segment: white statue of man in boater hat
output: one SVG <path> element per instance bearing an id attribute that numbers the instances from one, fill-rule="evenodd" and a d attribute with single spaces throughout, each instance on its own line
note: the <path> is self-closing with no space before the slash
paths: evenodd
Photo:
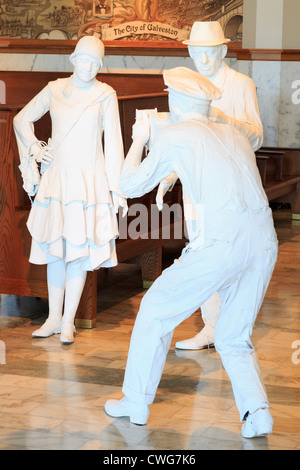
<path id="1" fill-rule="evenodd" d="M 116 92 L 108 85 L 97 80 L 96 75 L 103 64 L 104 54 L 104 45 L 97 37 L 85 36 L 79 40 L 70 58 L 75 72 L 68 78 L 58 79 L 51 82 L 21 110 L 14 120 L 14 125 L 21 162 L 20 168 L 23 176 L 23 187 L 34 200 L 27 223 L 32 240 L 29 262 L 35 264 L 47 264 L 49 314 L 45 323 L 37 330 L 32 333 L 33 337 L 43 338 L 60 333 L 60 341 L 65 344 L 73 343 L 75 330 L 74 319 L 84 286 L 87 271 L 117 265 L 115 240 L 118 236 L 116 213 L 121 206 L 126 213 L 127 203 L 119 188 L 119 181 L 124 155 Z M 53 134 L 47 145 L 39 141 L 34 132 L 34 123 L 50 110 Z M 37 162 L 41 164 L 42 175 L 40 178 Z M 102 143 L 104 133 L 104 149 Z"/>
<path id="2" fill-rule="evenodd" d="M 216 21 L 210 22 L 195 22 L 192 28 L 189 40 L 183 42 L 188 45 L 189 53 L 194 62 L 196 70 L 207 78 L 222 92 L 221 99 L 212 101 L 211 112 L 211 118 L 217 122 L 231 125 L 242 132 L 248 139 L 255 151 L 261 147 L 263 140 L 263 130 L 257 100 L 256 88 L 252 79 L 228 67 L 223 60 L 227 53 L 227 43 L 231 41 L 225 37 L 220 23 Z M 205 304 L 200 307 L 205 326 L 195 337 L 175 343 L 177 349 L 200 349 L 214 345 L 214 331 L 217 321 L 220 304 L 219 296 L 216 292 Z M 160 185 L 160 193 L 163 194 L 174 185 L 177 175 L 173 175 Z M 186 225 L 189 233 L 189 224 L 193 222 L 186 219 Z M 185 195 L 185 203 L 189 204 L 188 195 Z M 162 199 L 157 203 L 162 206 Z"/>
<path id="3" fill-rule="evenodd" d="M 242 436 L 248 438 L 271 433 L 273 422 L 265 389 L 262 381 L 258 360 L 251 342 L 252 329 L 271 277 L 276 260 L 278 245 L 270 207 L 262 185 L 253 150 L 247 138 L 233 126 L 212 122 L 209 118 L 210 102 L 221 97 L 220 90 L 199 73 L 183 67 L 164 71 L 164 80 L 169 92 L 169 105 L 173 123 L 165 127 L 158 135 L 147 157 L 142 161 L 143 148 L 149 137 L 149 125 L 146 117 L 136 121 L 133 131 L 133 142 L 123 165 L 120 183 L 121 189 L 126 196 L 132 198 L 139 197 L 155 188 L 159 182 L 175 171 L 195 209 L 200 229 L 179 257 L 153 284 L 142 300 L 132 333 L 122 390 L 125 396 L 120 400 L 108 400 L 105 405 L 106 412 L 113 417 L 129 416 L 131 423 L 146 425 L 149 415 L 149 407 L 153 402 L 160 382 L 174 329 L 196 311 L 214 292 L 218 292 L 222 301 L 215 333 L 215 345 L 230 378 L 242 425 Z"/>

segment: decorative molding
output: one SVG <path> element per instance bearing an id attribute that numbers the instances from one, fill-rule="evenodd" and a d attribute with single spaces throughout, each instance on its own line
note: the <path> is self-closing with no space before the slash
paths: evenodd
<path id="1" fill-rule="evenodd" d="M 116 55 L 155 56 L 188 56 L 187 46 L 175 41 L 156 41 L 158 42 L 138 41 L 133 42 L 129 41 L 116 40 L 112 41 L 103 41 L 105 47 L 106 55 Z M 7 53 L 60 54 L 65 54 L 67 55 L 72 53 L 77 42 L 76 40 L 48 40 L 44 39 L 40 40 L 34 39 L 0 39 L 0 53 Z"/>
<path id="2" fill-rule="evenodd" d="M 244 49 L 240 48 L 242 49 L 236 51 L 236 59 L 240 60 L 263 61 L 300 61 L 300 49 Z"/>
<path id="3" fill-rule="evenodd" d="M 127 41 L 104 41 L 106 51 L 106 55 L 119 55 L 124 56 L 128 55 L 139 56 L 155 56 L 188 57 L 188 47 L 175 41 L 156 42 L 138 41 L 134 43 Z M 76 44 L 77 40 L 43 40 L 3 39 L 0 42 L 0 53 L 44 54 L 65 54 L 67 55 L 72 53 Z M 241 42 L 233 42 L 228 45 L 228 52 L 227 57 L 239 60 L 250 60 L 254 61 L 258 60 L 269 61 L 300 61 L 300 49 L 244 49 Z"/>

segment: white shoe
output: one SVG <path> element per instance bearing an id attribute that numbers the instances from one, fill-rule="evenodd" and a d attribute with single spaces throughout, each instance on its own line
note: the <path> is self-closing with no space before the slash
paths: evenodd
<path id="1" fill-rule="evenodd" d="M 246 422 L 242 426 L 241 433 L 244 438 L 252 438 L 256 437 L 265 436 L 272 433 L 273 423 L 273 419 L 270 412 L 268 408 L 259 408 L 255 413 L 247 415 Z"/>
<path id="2" fill-rule="evenodd" d="M 38 329 L 33 332 L 31 336 L 38 338 L 44 338 L 52 336 L 54 334 L 59 334 L 61 329 L 61 321 L 55 321 L 51 320 L 48 318 L 44 324 Z"/>
<path id="3" fill-rule="evenodd" d="M 74 341 L 74 334 L 76 331 L 74 324 L 70 322 L 63 322 L 61 326 L 61 331 L 60 342 L 64 344 L 72 344 Z"/>
<path id="4" fill-rule="evenodd" d="M 125 397 L 120 400 L 108 400 L 105 404 L 104 408 L 107 414 L 115 418 L 124 417 L 129 417 L 131 423 L 139 425 L 146 425 L 150 412 L 148 405 L 138 404 L 130 401 Z"/>
<path id="5" fill-rule="evenodd" d="M 176 342 L 175 346 L 177 349 L 194 350 L 199 350 L 207 348 L 214 347 L 214 329 L 208 325 L 205 325 L 203 329 L 194 337 L 183 341 Z"/>

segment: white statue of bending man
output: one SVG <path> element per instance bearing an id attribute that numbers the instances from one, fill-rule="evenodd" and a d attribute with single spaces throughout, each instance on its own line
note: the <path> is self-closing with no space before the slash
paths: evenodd
<path id="1" fill-rule="evenodd" d="M 189 53 L 198 72 L 207 78 L 221 91 L 222 95 L 219 100 L 213 100 L 210 113 L 210 120 L 217 122 L 231 125 L 243 133 L 248 139 L 255 151 L 261 147 L 263 140 L 263 129 L 259 112 L 255 85 L 252 79 L 228 67 L 223 60 L 227 53 L 227 43 L 231 41 L 225 37 L 220 22 L 195 22 L 192 28 L 189 40 L 183 42 L 188 45 Z M 214 332 L 220 307 L 220 296 L 216 293 L 201 306 L 201 311 L 205 326 L 195 337 L 175 343 L 177 349 L 200 349 L 214 346 Z M 173 174 L 160 184 L 157 198 L 159 207 L 162 207 L 162 197 L 175 183 L 177 176 Z M 188 233 L 192 233 L 193 220 L 186 220 Z M 184 202 L 190 206 L 188 195 L 184 193 Z"/>
<path id="2" fill-rule="evenodd" d="M 87 36 L 79 40 L 70 59 L 75 71 L 71 77 L 51 82 L 21 110 L 14 120 L 14 125 L 20 157 L 24 188 L 34 200 L 27 223 L 32 240 L 29 262 L 36 264 L 47 264 L 49 315 L 45 323 L 31 334 L 35 337 L 47 337 L 61 332 L 60 339 L 62 343 L 69 344 L 74 341 L 74 319 L 84 286 L 87 271 L 117 265 L 115 243 L 118 233 L 116 214 L 120 206 L 127 211 L 127 203 L 119 188 L 119 180 L 124 157 L 116 93 L 110 86 L 97 80 L 96 75 L 103 64 L 104 46 L 98 38 Z M 50 110 L 52 125 L 52 135 L 47 144 L 40 142 L 34 133 L 34 123 Z M 41 178 L 37 163 L 41 164 Z M 105 146 L 103 150 L 102 139 L 103 133 Z"/>
<path id="3" fill-rule="evenodd" d="M 106 412 L 113 417 L 128 416 L 132 423 L 145 425 L 160 382 L 174 329 L 193 314 L 214 292 L 218 292 L 222 301 L 215 332 L 215 345 L 230 378 L 242 425 L 242 435 L 248 438 L 271 433 L 273 424 L 269 403 L 263 384 L 257 357 L 251 342 L 253 326 L 271 277 L 277 256 L 277 239 L 269 203 L 263 188 L 254 153 L 249 141 L 236 129 L 223 124 L 210 122 L 209 111 L 211 101 L 220 97 L 220 91 L 205 77 L 189 69 L 179 67 L 164 72 L 164 80 L 169 92 L 169 103 L 173 124 L 165 127 L 159 134 L 148 156 L 142 161 L 142 150 L 149 137 L 149 125 L 146 119 L 136 122 L 133 134 L 133 142 L 123 165 L 120 186 L 125 195 L 133 199 L 153 190 L 159 182 L 175 171 L 195 208 L 200 230 L 175 262 L 162 273 L 143 297 L 132 333 L 122 390 L 125 396 L 120 400 L 108 400 L 105 405 Z"/>

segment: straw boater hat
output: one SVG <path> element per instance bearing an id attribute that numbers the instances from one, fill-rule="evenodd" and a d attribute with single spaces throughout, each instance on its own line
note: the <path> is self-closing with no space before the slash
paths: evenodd
<path id="1" fill-rule="evenodd" d="M 209 22 L 195 22 L 192 27 L 190 36 L 189 40 L 183 41 L 183 44 L 194 46 L 215 46 L 228 43 L 231 40 L 225 38 L 221 25 L 218 21 L 213 21 Z"/>
<path id="2" fill-rule="evenodd" d="M 169 93 L 179 93 L 198 101 L 209 101 L 216 100 L 221 98 L 221 92 L 209 79 L 202 75 L 200 73 L 185 67 L 176 67 L 176 68 L 165 70 L 163 74 L 164 81 L 168 88 Z"/>
<path id="3" fill-rule="evenodd" d="M 100 39 L 95 36 L 83 36 L 77 43 L 77 44 L 74 51 L 71 55 L 70 58 L 71 62 L 76 55 L 80 53 L 88 54 L 99 59 L 102 67 L 103 63 L 104 55 L 105 50 L 104 45 Z"/>

